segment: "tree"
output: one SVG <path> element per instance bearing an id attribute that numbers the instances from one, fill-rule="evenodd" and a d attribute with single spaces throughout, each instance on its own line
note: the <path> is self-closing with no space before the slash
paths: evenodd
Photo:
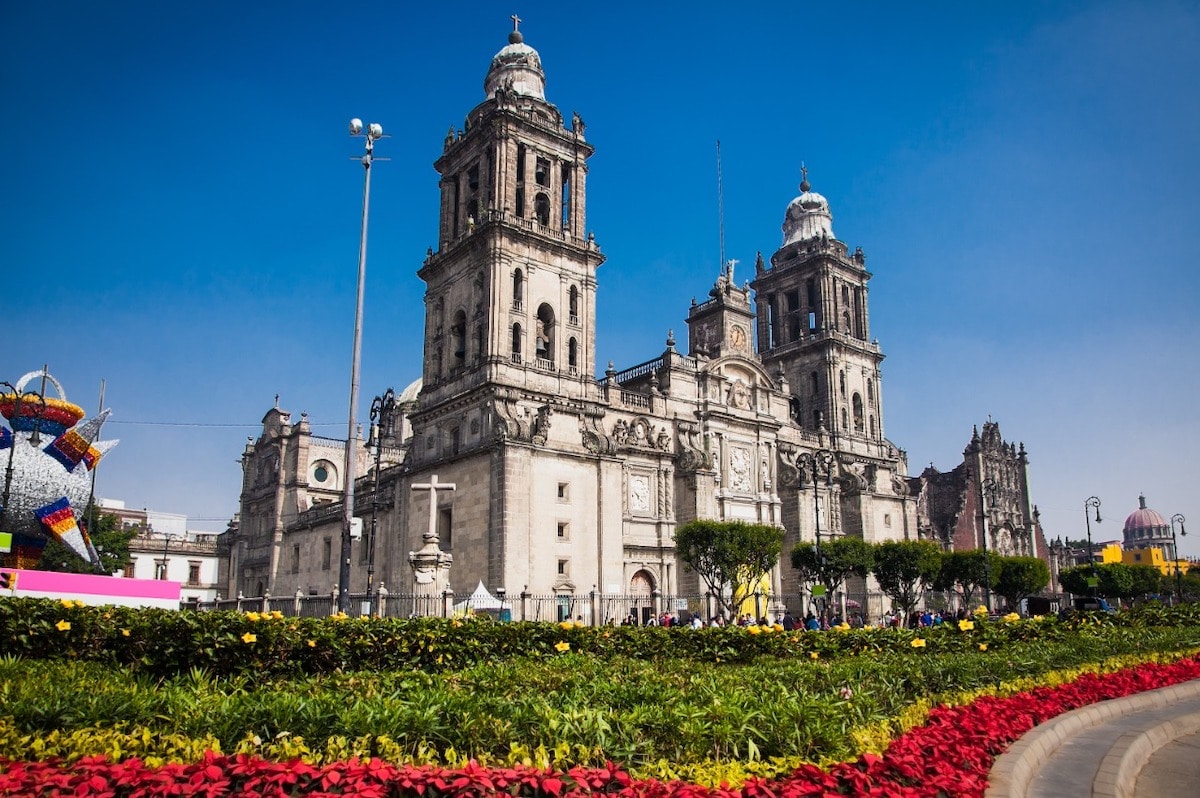
<path id="1" fill-rule="evenodd" d="M 888 541 L 876 545 L 874 555 L 875 562 L 872 570 L 881 588 L 906 615 L 911 612 L 928 586 L 937 578 L 941 568 L 942 552 L 938 545 L 929 541 Z"/>
<path id="2" fill-rule="evenodd" d="M 870 573 L 874 560 L 874 551 L 872 545 L 859 538 L 847 537 L 832 537 L 821 545 L 819 552 L 814 544 L 806 542 L 796 543 L 791 552 L 791 563 L 805 582 L 822 584 L 830 594 L 836 592 L 850 575 L 865 577 Z"/>
<path id="3" fill-rule="evenodd" d="M 124 569 L 130 559 L 129 544 L 137 530 L 122 528 L 119 518 L 115 515 L 98 512 L 94 506 L 89 506 L 89 510 L 83 514 L 84 526 L 89 517 L 94 514 L 93 526 L 88 530 L 90 538 L 100 557 L 100 565 L 96 567 L 54 539 L 49 540 L 36 567 L 37 570 L 76 573 L 98 573 L 111 574 Z"/>
<path id="4" fill-rule="evenodd" d="M 1107 598 L 1118 598 L 1131 595 L 1134 585 L 1134 575 L 1129 566 L 1119 563 L 1089 564 L 1074 567 L 1060 572 L 1059 579 L 1060 583 L 1065 590 L 1077 596 L 1089 596 L 1094 595 Z M 1095 589 L 1088 585 L 1088 580 L 1093 574 L 1093 568 L 1097 582 Z"/>
<path id="5" fill-rule="evenodd" d="M 1128 598 L 1136 600 L 1151 596 L 1159 596 L 1162 592 L 1164 580 L 1163 575 L 1159 569 L 1153 566 L 1145 565 L 1134 565 L 1129 567 L 1131 571 L 1132 582 Z"/>
<path id="6" fill-rule="evenodd" d="M 994 586 L 996 593 L 1004 597 L 1009 608 L 1015 611 L 1024 599 L 1040 592 L 1049 582 L 1050 576 L 1049 569 L 1045 562 L 1035 557 L 999 557 L 999 573 Z"/>
<path id="7" fill-rule="evenodd" d="M 748 523 L 740 521 L 724 521 L 697 519 L 677 528 L 675 534 L 676 554 L 699 575 L 716 598 L 723 612 L 732 617 L 733 612 L 733 595 L 748 588 L 753 589 L 777 564 L 782 550 L 783 530 L 775 526 Z M 728 600 L 725 591 L 727 585 L 730 589 Z"/>
<path id="8" fill-rule="evenodd" d="M 1001 569 L 999 556 L 979 549 L 947 552 L 943 554 L 939 573 L 932 585 L 935 590 L 953 590 L 956 585 L 961 589 L 962 607 L 970 607 L 976 589 L 982 592 L 985 585 L 989 589 L 994 589 Z"/>

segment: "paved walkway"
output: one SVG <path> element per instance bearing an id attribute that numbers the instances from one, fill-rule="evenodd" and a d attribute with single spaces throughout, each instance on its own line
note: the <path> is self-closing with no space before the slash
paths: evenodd
<path id="1" fill-rule="evenodd" d="M 989 775 L 987 798 L 1092 798 L 1096 796 L 1127 798 L 1196 798 L 1200 793 L 1200 778 L 1194 765 L 1200 760 L 1200 679 L 1187 683 L 1091 705 L 1060 716 L 1030 731 L 997 759 Z"/>

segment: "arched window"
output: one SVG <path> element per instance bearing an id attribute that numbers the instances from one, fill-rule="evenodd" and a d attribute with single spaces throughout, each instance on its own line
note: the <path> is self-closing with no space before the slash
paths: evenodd
<path id="1" fill-rule="evenodd" d="M 571 374 L 578 374 L 578 347 L 577 340 L 572 337 L 568 343 L 568 366 Z"/>
<path id="2" fill-rule="evenodd" d="M 524 278 L 522 270 L 518 268 L 513 272 L 513 309 L 519 310 L 523 307 Z"/>
<path id="3" fill-rule="evenodd" d="M 854 421 L 854 427 L 855 431 L 861 434 L 864 430 L 864 407 L 861 395 L 855 391 L 852 397 L 852 402 Z"/>
<path id="4" fill-rule="evenodd" d="M 512 329 L 511 352 L 511 361 L 518 364 L 522 362 L 522 331 L 520 323 L 514 323 Z"/>
<path id="5" fill-rule="evenodd" d="M 555 348 L 554 344 L 555 322 L 554 312 L 549 304 L 544 303 L 538 307 L 536 322 L 535 349 L 537 360 L 550 361 L 546 365 L 553 366 Z"/>
<path id="6" fill-rule="evenodd" d="M 459 370 L 465 365 L 466 357 L 466 314 L 462 309 L 455 313 L 450 332 L 451 337 L 452 367 Z"/>
<path id="7" fill-rule="evenodd" d="M 571 285 L 569 291 L 569 323 L 575 325 L 579 325 L 579 292 L 577 286 Z"/>
<path id="8" fill-rule="evenodd" d="M 538 223 L 544 226 L 548 226 L 550 215 L 550 201 L 548 196 L 544 193 L 539 193 L 536 198 L 535 203 L 535 211 Z"/>

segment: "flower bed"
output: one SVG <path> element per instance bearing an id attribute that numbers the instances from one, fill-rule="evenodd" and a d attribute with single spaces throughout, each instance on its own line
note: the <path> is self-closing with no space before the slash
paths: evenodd
<path id="1" fill-rule="evenodd" d="M 259 796 L 342 795 L 436 798 L 508 795 L 535 798 L 600 794 L 647 798 L 791 798 L 843 794 L 889 796 L 982 796 L 993 758 L 1036 725 L 1066 711 L 1095 702 L 1200 678 L 1200 658 L 1191 657 L 1168 664 L 1150 663 L 1107 674 L 1087 674 L 1060 686 L 1037 688 L 1001 698 L 987 695 L 961 706 L 932 709 L 926 723 L 901 735 L 879 756 L 870 754 L 823 769 L 809 764 L 774 780 L 751 779 L 739 788 L 710 788 L 682 781 L 636 780 L 617 766 L 556 770 L 528 767 L 486 768 L 473 764 L 457 769 L 391 765 L 377 759 L 344 761 L 315 767 L 298 760 L 281 763 L 244 755 L 224 756 L 209 753 L 198 763 L 151 768 L 138 758 L 112 762 L 103 757 L 91 757 L 69 764 L 58 762 L 5 762 L 0 777 L 0 795 L 104 795 L 108 796 L 227 795 Z"/>

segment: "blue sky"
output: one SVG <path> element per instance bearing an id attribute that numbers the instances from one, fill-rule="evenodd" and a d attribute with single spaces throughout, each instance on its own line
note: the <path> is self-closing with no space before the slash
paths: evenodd
<path id="1" fill-rule="evenodd" d="M 99 470 L 99 493 L 134 506 L 188 514 L 195 529 L 220 529 L 237 508 L 240 451 L 274 400 L 332 438 L 345 435 L 362 185 L 361 144 L 345 133 L 353 115 L 385 126 L 373 175 L 360 413 L 389 385 L 399 390 L 420 374 L 423 285 L 415 273 L 437 234 L 437 158 L 447 129 L 483 98 L 482 78 L 518 12 L 527 42 L 543 56 L 549 100 L 584 117 L 596 154 L 590 162 L 588 224 L 609 259 L 599 272 L 597 358 L 624 368 L 660 355 L 669 328 L 683 340 L 688 303 L 711 287 L 719 265 L 715 141 L 722 145 L 726 256 L 740 260 L 739 279 L 749 278 L 756 250 L 768 255 L 781 244 L 780 223 L 806 163 L 814 189 L 830 199 L 837 237 L 867 252 L 873 334 L 882 343 L 885 433 L 908 452 L 911 472 L 957 465 L 974 426 L 992 418 L 1030 453 L 1032 490 L 1049 536 L 1083 536 L 1083 499 L 1098 494 L 1106 521 L 1092 532 L 1112 540 L 1142 491 L 1162 514 L 1185 513 L 1199 533 L 1197 389 L 1200 143 L 1200 5 L 1194 2 L 813 4 L 463 2 L 419 9 L 327 3 L 18 2 L 0 4 L 0 93 L 8 122 L 0 127 L 0 236 L 6 299 L 0 378 L 12 381 L 46 362 L 74 400 L 93 413 L 102 379 L 113 415 L 103 437 L 122 440 Z M 1180 548 L 1200 556 L 1200 534 Z"/>

